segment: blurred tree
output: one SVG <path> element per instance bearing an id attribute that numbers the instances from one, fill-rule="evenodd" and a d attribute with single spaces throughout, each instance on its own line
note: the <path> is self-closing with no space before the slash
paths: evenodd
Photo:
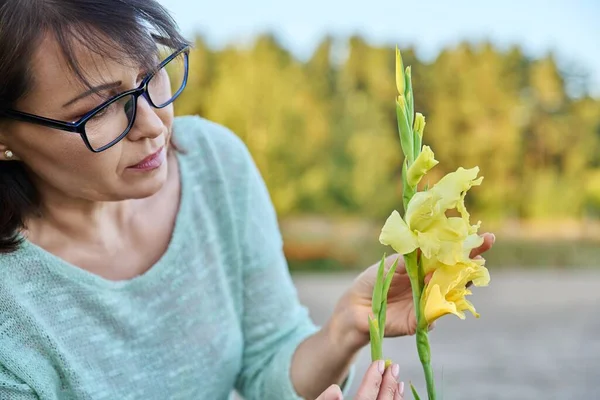
<path id="1" fill-rule="evenodd" d="M 273 35 L 264 34 L 247 47 L 228 47 L 218 51 L 211 50 L 200 36 L 195 39 L 188 88 L 177 103 L 177 114 L 198 114 L 228 126 L 246 142 L 264 176 L 280 216 L 311 213 L 383 219 L 394 208 L 400 207 L 400 166 L 402 161 L 395 119 L 394 47 L 375 47 L 356 35 L 345 42 L 345 58 L 339 61 L 334 54 L 338 43 L 331 37 L 324 37 L 308 60 L 301 62 L 282 46 Z M 482 187 L 472 191 L 468 198 L 473 215 L 486 220 L 502 222 L 508 218 L 577 218 L 600 215 L 600 99 L 584 95 L 590 91 L 582 89 L 583 97 L 575 98 L 569 95 L 567 79 L 551 54 L 541 59 L 531 61 L 517 46 L 501 52 L 487 41 L 476 45 L 467 43 L 443 50 L 431 64 L 420 62 L 412 48 L 401 48 L 405 64 L 412 66 L 416 110 L 426 115 L 425 144 L 431 145 L 441 164 L 431 172 L 430 183 L 459 166 L 479 166 L 485 179 Z"/>

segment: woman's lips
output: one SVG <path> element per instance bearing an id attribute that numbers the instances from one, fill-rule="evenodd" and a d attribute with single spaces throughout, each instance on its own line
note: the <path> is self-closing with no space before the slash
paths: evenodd
<path id="1" fill-rule="evenodd" d="M 166 159 L 166 152 L 164 146 L 156 152 L 150 155 L 135 165 L 128 167 L 130 169 L 141 171 L 149 171 L 155 169 L 159 167 L 163 164 Z"/>

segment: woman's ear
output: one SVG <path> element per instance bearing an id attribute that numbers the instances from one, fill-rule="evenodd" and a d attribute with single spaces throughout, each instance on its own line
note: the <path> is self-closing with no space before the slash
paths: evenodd
<path id="1" fill-rule="evenodd" d="M 0 144 L 0 161 L 12 161 L 19 160 L 19 159 L 15 153 L 11 150 L 5 144 L 1 143 Z"/>
<path id="2" fill-rule="evenodd" d="M 0 161 L 19 161 L 20 159 L 15 152 L 7 142 L 10 142 L 7 139 L 9 134 L 8 129 L 9 128 L 8 123 L 4 120 L 0 120 Z"/>

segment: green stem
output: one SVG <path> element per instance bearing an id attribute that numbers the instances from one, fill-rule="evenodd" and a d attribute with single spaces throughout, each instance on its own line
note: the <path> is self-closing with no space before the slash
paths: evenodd
<path id="1" fill-rule="evenodd" d="M 431 355 L 428 337 L 428 332 L 427 328 L 423 329 L 419 327 L 416 332 L 418 355 L 419 353 L 419 358 L 423 367 L 426 382 L 428 397 L 429 400 L 435 400 L 436 398 L 435 385 L 433 373 L 433 370 L 431 366 L 430 353 Z"/>
<path id="2" fill-rule="evenodd" d="M 436 400 L 435 384 L 431 362 L 430 349 L 428 337 L 428 325 L 423 314 L 420 306 L 421 302 L 422 293 L 424 286 L 424 276 L 422 267 L 417 256 L 417 251 L 404 256 L 406 269 L 410 279 L 417 323 L 416 337 L 418 353 L 424 372 L 429 400 Z"/>

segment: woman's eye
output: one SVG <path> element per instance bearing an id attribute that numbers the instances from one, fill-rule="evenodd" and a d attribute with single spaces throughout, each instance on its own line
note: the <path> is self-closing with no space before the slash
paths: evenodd
<path id="1" fill-rule="evenodd" d="M 108 112 L 109 108 L 111 108 L 114 106 L 112 105 L 109 106 L 104 108 L 99 111 L 100 112 L 95 113 L 92 119 L 98 119 L 102 117 Z"/>
<path id="2" fill-rule="evenodd" d="M 78 121 L 85 116 L 91 111 L 101 104 L 99 103 L 83 107 L 76 113 L 74 117 L 70 118 L 71 121 L 74 122 Z"/>
<path id="3" fill-rule="evenodd" d="M 80 113 L 73 117 L 68 119 L 70 121 L 74 123 L 78 121 L 83 118 L 86 114 L 87 113 Z"/>

